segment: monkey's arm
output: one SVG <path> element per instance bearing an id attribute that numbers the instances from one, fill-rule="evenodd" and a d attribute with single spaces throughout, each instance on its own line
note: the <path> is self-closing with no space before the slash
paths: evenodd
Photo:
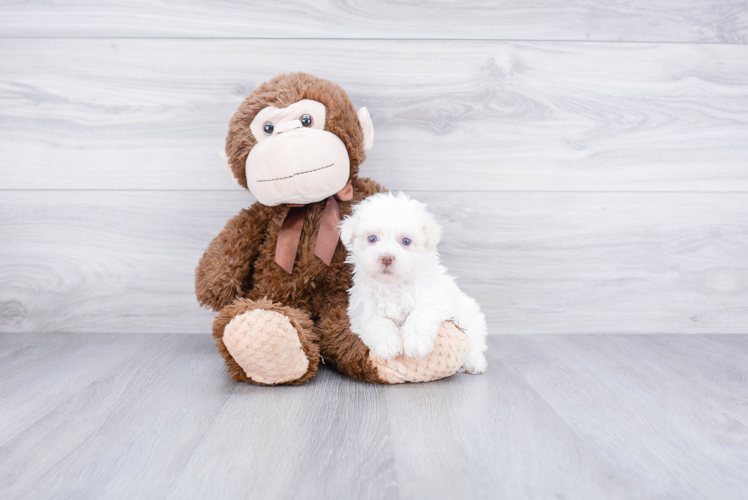
<path id="1" fill-rule="evenodd" d="M 221 309 L 243 295 L 243 289 L 252 286 L 250 282 L 254 263 L 258 256 L 260 246 L 264 240 L 269 219 L 269 208 L 257 202 L 248 209 L 245 209 L 229 221 L 216 238 L 211 242 L 200 261 L 196 270 L 195 283 L 196 293 L 199 303 L 216 311 Z"/>

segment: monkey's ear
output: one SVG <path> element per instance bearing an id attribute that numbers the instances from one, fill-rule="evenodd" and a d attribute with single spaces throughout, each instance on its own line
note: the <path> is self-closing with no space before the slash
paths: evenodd
<path id="1" fill-rule="evenodd" d="M 340 238 L 345 247 L 349 247 L 352 241 L 354 234 L 355 218 L 356 217 L 352 215 L 344 218 L 339 224 L 340 232 Z"/>
<path id="2" fill-rule="evenodd" d="M 361 107 L 358 112 L 358 118 L 364 133 L 364 149 L 368 151 L 372 147 L 374 138 L 374 132 L 373 123 L 371 119 L 370 115 L 366 107 Z"/>
<path id="3" fill-rule="evenodd" d="M 225 169 L 231 176 L 234 182 L 241 187 L 241 186 L 238 180 L 235 176 L 230 166 L 229 158 L 225 152 L 226 151 L 222 151 L 219 153 L 222 160 L 223 165 Z"/>

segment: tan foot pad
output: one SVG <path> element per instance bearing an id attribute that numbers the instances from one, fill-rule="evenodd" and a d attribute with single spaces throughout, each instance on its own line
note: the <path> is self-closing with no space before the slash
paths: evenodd
<path id="1" fill-rule="evenodd" d="M 408 358 L 403 355 L 387 360 L 380 359 L 372 356 L 371 360 L 378 372 L 380 378 L 387 383 L 394 384 L 409 382 L 424 382 L 436 380 L 448 377 L 456 373 L 464 364 L 467 351 L 467 336 L 451 322 L 444 322 L 436 338 L 434 349 L 428 356 L 419 359 L 413 358 Z"/>
<path id="2" fill-rule="evenodd" d="M 235 317 L 224 329 L 223 343 L 236 362 L 254 382 L 269 385 L 291 382 L 302 377 L 308 370 L 309 362 L 304 352 L 296 330 L 291 324 L 289 318 L 282 313 L 260 309 L 255 309 Z"/>

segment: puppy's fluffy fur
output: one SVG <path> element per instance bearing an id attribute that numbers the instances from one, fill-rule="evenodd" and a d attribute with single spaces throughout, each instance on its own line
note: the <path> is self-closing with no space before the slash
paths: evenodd
<path id="1" fill-rule="evenodd" d="M 352 331 L 358 335 L 375 356 L 387 359 L 403 353 L 409 357 L 423 358 L 432 351 L 438 330 L 444 321 L 452 319 L 464 330 L 468 338 L 468 351 L 463 371 L 470 373 L 482 373 L 486 367 L 486 324 L 477 302 L 462 292 L 441 264 L 436 248 L 442 234 L 439 227 L 425 205 L 402 194 L 380 193 L 363 200 L 341 224 L 341 238 L 349 252 L 348 261 L 354 265 L 353 287 L 349 290 L 350 298 L 348 310 Z"/>

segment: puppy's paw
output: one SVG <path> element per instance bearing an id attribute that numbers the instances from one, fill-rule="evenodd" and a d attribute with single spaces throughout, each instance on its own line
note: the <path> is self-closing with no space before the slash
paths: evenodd
<path id="1" fill-rule="evenodd" d="M 481 374 L 486 370 L 487 366 L 487 361 L 484 354 L 479 351 L 468 352 L 464 365 L 459 371 L 471 374 Z"/>
<path id="2" fill-rule="evenodd" d="M 416 358 L 422 358 L 428 355 L 434 349 L 434 340 L 438 331 L 432 331 L 428 324 L 417 320 L 414 315 L 406 321 L 401 329 L 401 333 L 404 341 L 404 352 L 406 356 Z"/>
<path id="3" fill-rule="evenodd" d="M 434 341 L 427 336 L 421 335 L 414 335 L 412 334 L 404 338 L 403 347 L 404 354 L 408 357 L 415 358 L 423 358 L 430 354 L 434 348 Z"/>
<path id="4" fill-rule="evenodd" d="M 386 334 L 384 335 L 379 335 L 374 339 L 370 343 L 368 346 L 372 355 L 378 358 L 385 359 L 391 359 L 403 353 L 403 340 L 397 335 Z"/>

